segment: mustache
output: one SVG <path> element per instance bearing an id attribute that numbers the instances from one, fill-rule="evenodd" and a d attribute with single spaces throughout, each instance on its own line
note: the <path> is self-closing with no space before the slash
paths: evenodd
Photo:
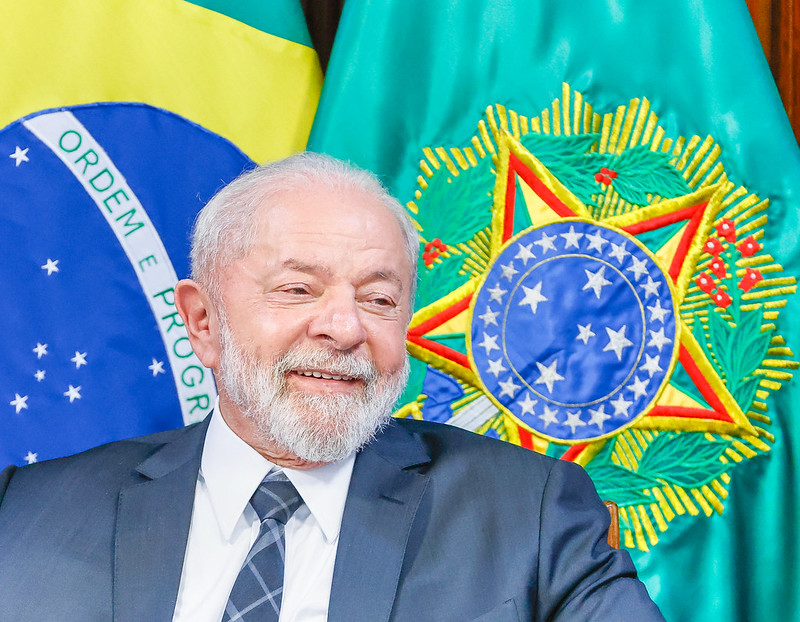
<path id="1" fill-rule="evenodd" d="M 294 370 L 319 370 L 331 375 L 344 376 L 361 380 L 367 385 L 376 382 L 380 375 L 374 363 L 370 360 L 358 355 L 328 350 L 297 347 L 286 352 L 274 361 L 274 371 L 281 375 Z"/>

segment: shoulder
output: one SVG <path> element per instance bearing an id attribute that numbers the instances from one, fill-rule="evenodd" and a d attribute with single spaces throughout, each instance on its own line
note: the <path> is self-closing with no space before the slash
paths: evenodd
<path id="1" fill-rule="evenodd" d="M 442 453 L 460 453 L 504 460 L 519 461 L 538 465 L 548 469 L 552 467 L 558 460 L 512 444 L 504 441 L 485 436 L 460 428 L 446 424 L 407 419 L 398 419 L 393 421 L 394 425 L 419 439 L 433 454 L 432 458 Z"/>
<path id="2" fill-rule="evenodd" d="M 136 470 L 138 466 L 164 446 L 191 435 L 193 430 L 205 424 L 201 422 L 187 427 L 105 444 L 74 455 L 40 462 L 20 467 L 9 467 L 0 477 L 0 498 L 5 506 L 13 498 L 35 494 L 33 490 L 64 489 L 75 490 L 80 488 L 95 489 L 98 494 L 140 477 Z"/>
<path id="3" fill-rule="evenodd" d="M 527 489 L 534 483 L 534 488 L 542 490 L 550 478 L 571 483 L 577 479 L 576 485 L 581 488 L 587 485 L 593 489 L 589 478 L 582 467 L 573 463 L 559 460 L 507 442 L 480 435 L 473 432 L 445 424 L 406 419 L 393 420 L 392 427 L 417 439 L 430 459 L 430 470 L 435 471 L 457 471 L 468 477 L 481 470 L 483 479 L 488 473 L 497 478 L 502 478 L 507 485 L 519 485 Z"/>

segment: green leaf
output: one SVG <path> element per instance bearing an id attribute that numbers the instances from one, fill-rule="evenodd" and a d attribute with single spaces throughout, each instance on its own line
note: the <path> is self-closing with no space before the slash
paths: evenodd
<path id="1" fill-rule="evenodd" d="M 460 172 L 458 176 L 453 177 L 445 167 L 439 168 L 428 181 L 428 186 L 417 201 L 418 211 L 414 218 L 421 225 L 424 237 L 429 240 L 438 238 L 448 245 L 454 245 L 469 240 L 475 233 L 491 224 L 492 198 L 491 194 L 494 184 L 494 176 L 491 169 L 491 159 L 487 157 L 480 160 L 477 165 Z"/>
<path id="2" fill-rule="evenodd" d="M 630 203 L 637 205 L 647 205 L 649 200 L 647 195 L 648 189 L 643 180 L 626 176 L 615 179 L 613 183 L 614 188 L 622 199 Z"/>
<path id="3" fill-rule="evenodd" d="M 684 433 L 666 432 L 660 434 L 648 447 L 639 462 L 638 473 L 643 476 L 661 479 L 685 488 L 697 488 L 709 483 L 729 469 L 729 465 L 719 461 L 720 457 L 730 445 L 729 441 L 718 440 L 710 441 L 705 438 L 703 433 Z"/>
<path id="4" fill-rule="evenodd" d="M 744 380 L 737 382 L 731 392 L 734 398 L 739 405 L 743 412 L 747 412 L 754 401 L 756 392 L 762 377 L 753 375 Z"/>
<path id="5" fill-rule="evenodd" d="M 521 139 L 521 143 L 538 159 L 544 162 L 545 157 L 551 159 L 568 157 L 587 152 L 596 144 L 600 137 L 598 133 L 574 135 L 570 136 L 557 136 L 545 134 L 530 133 Z"/>
<path id="6" fill-rule="evenodd" d="M 638 146 L 623 152 L 608 166 L 619 175 L 613 182 L 613 186 L 624 200 L 639 205 L 647 205 L 647 193 L 655 194 L 667 198 L 677 197 L 692 191 L 680 172 L 670 162 L 672 156 L 661 152 L 655 152 L 644 146 Z"/>
<path id="7" fill-rule="evenodd" d="M 542 158 L 542 162 L 559 181 L 586 205 L 594 205 L 593 195 L 600 193 L 600 187 L 593 177 L 604 166 L 608 165 L 609 156 L 596 154 L 588 154 L 584 156 L 577 156 L 555 159 Z"/>
<path id="8" fill-rule="evenodd" d="M 659 481 L 652 478 L 642 476 L 638 473 L 612 463 L 591 468 L 587 467 L 587 472 L 592 479 L 601 498 L 611 500 L 621 506 L 652 502 L 653 498 L 645 494 L 644 490 L 660 485 Z"/>
<path id="9" fill-rule="evenodd" d="M 740 313 L 740 320 L 735 330 L 735 337 L 732 347 L 732 361 L 734 366 L 730 380 L 738 381 L 749 375 L 762 364 L 771 340 L 772 330 L 761 332 L 761 326 L 763 315 L 760 309 Z"/>
<path id="10" fill-rule="evenodd" d="M 723 375 L 727 378 L 733 367 L 732 359 L 733 329 L 717 312 L 711 310 L 708 315 L 709 339 L 718 362 L 722 369 Z"/>

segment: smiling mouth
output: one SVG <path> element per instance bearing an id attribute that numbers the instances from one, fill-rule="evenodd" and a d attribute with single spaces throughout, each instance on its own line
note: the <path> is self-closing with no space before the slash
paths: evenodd
<path id="1" fill-rule="evenodd" d="M 345 381 L 349 381 L 356 380 L 356 378 L 351 376 L 343 375 L 330 374 L 318 371 L 298 370 L 292 370 L 297 374 L 301 376 L 330 380 Z"/>

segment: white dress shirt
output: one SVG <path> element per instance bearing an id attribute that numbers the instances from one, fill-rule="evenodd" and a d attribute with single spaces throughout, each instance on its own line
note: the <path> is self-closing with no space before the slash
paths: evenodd
<path id="1" fill-rule="evenodd" d="M 204 445 L 197 483 L 192 517 L 174 617 L 174 622 L 220 622 L 230 592 L 247 555 L 259 532 L 259 519 L 249 503 L 250 498 L 267 473 L 275 467 L 235 434 L 221 416 L 217 405 L 212 415 Z M 340 527 L 355 456 L 351 455 L 343 461 L 308 470 L 283 469 L 305 502 L 289 520 L 285 528 L 286 560 L 280 622 L 308 621 L 321 622 L 326 620 Z"/>

